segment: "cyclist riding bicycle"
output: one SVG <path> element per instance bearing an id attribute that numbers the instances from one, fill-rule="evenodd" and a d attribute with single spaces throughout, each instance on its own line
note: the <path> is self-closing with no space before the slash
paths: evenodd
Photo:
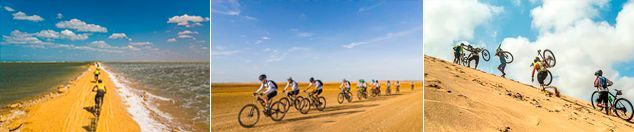
<path id="1" fill-rule="evenodd" d="M 461 55 L 463 52 L 463 46 L 465 46 L 464 43 L 460 43 L 460 45 L 457 45 L 453 47 L 454 53 L 454 57 L 455 57 L 453 62 L 457 64 L 459 64 L 460 63 Z"/>
<path id="2" fill-rule="evenodd" d="M 531 80 L 532 82 L 534 81 L 534 77 L 535 71 L 538 71 L 537 75 L 538 81 L 541 87 L 542 87 L 542 91 L 545 91 L 544 85 L 545 87 L 544 81 L 546 78 L 548 74 L 547 73 L 548 69 L 546 67 L 544 62 L 539 59 L 539 57 L 537 57 L 534 59 L 534 63 L 530 65 L 533 67 L 531 76 Z"/>
<path id="3" fill-rule="evenodd" d="M 96 92 L 96 94 L 94 98 L 95 104 L 96 104 L 95 106 L 99 105 L 99 101 L 103 101 L 104 96 L 106 92 L 106 88 L 105 85 L 101 79 L 99 79 L 97 85 L 94 86 L 92 90 L 94 92 Z"/>
<path id="4" fill-rule="evenodd" d="M 506 56 L 505 58 L 503 52 L 499 52 L 502 50 L 500 49 L 499 48 L 496 52 L 496 56 L 498 56 L 501 64 L 497 67 L 498 70 L 502 72 L 502 73 L 501 77 L 505 78 L 506 73 L 504 72 L 506 65 Z"/>
<path id="5" fill-rule="evenodd" d="M 364 80 L 362 79 L 361 78 L 357 84 L 357 88 L 362 92 L 360 93 L 365 93 L 365 91 L 367 87 L 367 86 Z"/>
<path id="6" fill-rule="evenodd" d="M 316 95 L 313 96 L 318 97 L 322 92 L 323 86 L 323 82 L 320 80 L 315 80 L 312 76 L 309 80 L 310 83 L 309 84 L 305 90 L 303 91 L 305 92 L 313 86 L 315 87 L 315 90 L 311 92 Z"/>
<path id="7" fill-rule="evenodd" d="M 343 79 L 341 84 L 340 87 L 341 89 L 342 87 L 341 92 L 344 93 L 350 93 L 350 89 L 351 85 L 349 81 L 345 79 Z"/>
<path id="8" fill-rule="evenodd" d="M 380 94 L 380 84 L 379 80 L 375 80 L 376 83 L 374 84 L 375 86 L 375 90 L 379 91 L 376 93 L 379 94 Z"/>
<path id="9" fill-rule="evenodd" d="M 283 91 L 284 92 L 286 92 L 286 90 L 289 86 L 291 87 L 291 91 L 288 93 L 287 94 L 291 96 L 295 96 L 294 97 L 298 95 L 299 93 L 299 88 L 297 82 L 292 79 L 292 77 L 289 77 L 287 80 L 288 82 Z"/>
<path id="10" fill-rule="evenodd" d="M 98 68 L 97 66 L 96 69 L 94 73 L 94 76 L 95 80 L 99 80 L 100 70 L 99 66 Z"/>
<path id="11" fill-rule="evenodd" d="M 390 91 L 391 90 L 390 87 L 391 89 L 391 84 L 390 80 L 387 80 L 386 85 L 386 91 Z"/>
<path id="12" fill-rule="evenodd" d="M 595 101 L 599 102 L 597 105 L 597 106 L 602 107 L 606 107 L 606 106 L 609 102 L 608 103 L 609 98 L 608 95 L 609 89 L 607 88 L 613 84 L 614 83 L 603 76 L 601 75 L 603 74 L 602 70 L 599 70 L 594 73 L 594 74 L 596 77 L 594 81 L 594 86 L 599 93 L 599 98 Z"/>
<path id="13" fill-rule="evenodd" d="M 267 107 L 268 106 L 270 106 L 269 103 L 270 100 L 277 95 L 277 85 L 274 81 L 270 80 L 267 80 L 267 76 L 265 74 L 261 74 L 258 78 L 259 81 L 261 81 L 261 86 L 253 93 L 254 95 L 257 94 L 265 87 L 267 88 L 266 91 L 263 92 L 263 94 L 266 94 L 266 99 L 264 100 Z M 268 109 L 268 107 L 264 110 L 267 111 Z"/>

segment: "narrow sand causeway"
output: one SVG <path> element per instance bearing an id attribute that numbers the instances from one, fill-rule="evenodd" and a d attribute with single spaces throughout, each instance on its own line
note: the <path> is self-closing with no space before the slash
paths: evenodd
<path id="1" fill-rule="evenodd" d="M 90 109 L 94 104 L 94 98 L 95 92 L 92 92 L 92 88 L 96 85 L 93 75 L 95 68 L 94 66 L 90 66 L 89 70 L 80 75 L 79 79 L 72 84 L 62 95 L 32 106 L 26 109 L 27 115 L 20 130 L 25 131 L 92 131 L 96 124 L 96 131 L 140 131 L 137 123 L 132 119 L 116 90 L 113 83 L 106 72 L 101 72 L 100 78 L 104 81 L 107 91 L 102 108 L 102 111 L 99 120 L 95 120 L 95 116 L 91 113 L 92 109 Z"/>
<path id="2" fill-rule="evenodd" d="M 357 99 L 356 88 L 352 88 L 353 96 L 353 100 L 350 104 L 346 101 L 342 104 L 337 103 L 337 96 L 339 92 L 339 83 L 325 83 L 323 95 L 326 99 L 326 107 L 324 111 L 319 111 L 313 108 L 308 114 L 301 114 L 292 107 L 282 121 L 276 122 L 262 115 L 258 123 L 252 128 L 244 128 L 240 126 L 237 120 L 238 111 L 245 105 L 254 102 L 254 97 L 250 94 L 258 88 L 259 84 L 242 84 L 238 85 L 212 84 L 212 131 L 321 131 L 347 131 L 352 132 L 361 131 L 365 132 L 384 131 L 420 131 L 423 125 L 422 120 L 422 87 L 420 81 L 416 81 L 416 87 L 411 91 L 409 82 L 401 82 L 401 86 L 400 93 L 390 96 L 368 97 L 368 99 L 360 100 Z M 278 100 L 285 95 L 282 90 L 286 83 L 278 83 L 278 94 L 273 100 Z M 306 87 L 307 83 L 299 83 L 301 89 Z M 382 82 L 382 90 L 385 90 L 385 82 Z M 300 93 L 301 96 L 306 96 L 306 93 Z M 352 86 L 356 86 L 355 82 Z"/>

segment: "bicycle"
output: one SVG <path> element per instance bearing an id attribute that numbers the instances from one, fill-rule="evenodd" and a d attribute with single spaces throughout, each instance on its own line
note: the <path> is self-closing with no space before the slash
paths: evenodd
<path id="1" fill-rule="evenodd" d="M 472 60 L 469 59 L 476 55 L 474 54 L 482 54 L 482 56 L 481 56 L 483 60 L 488 61 L 490 60 L 490 53 L 487 49 L 481 48 L 475 48 L 472 50 L 467 50 L 471 52 L 470 53 L 466 55 L 464 53 L 460 56 L 462 56 L 462 62 L 464 66 L 469 66 Z M 472 52 L 473 51 L 475 52 Z"/>
<path id="2" fill-rule="evenodd" d="M 514 61 L 514 57 L 511 53 L 507 51 L 503 51 L 501 48 L 501 43 L 496 50 L 496 53 L 501 53 L 506 60 L 506 63 L 509 64 L 513 62 Z"/>
<path id="3" fill-rule="evenodd" d="M 547 49 L 543 51 L 543 54 L 541 50 L 542 49 L 538 50 L 538 56 L 541 57 L 541 58 L 545 64 L 545 68 L 550 68 L 555 66 L 556 62 L 555 56 L 554 55 L 551 50 Z M 544 83 L 547 87 L 548 86 L 552 83 L 553 77 L 552 72 L 551 74 L 550 70 L 546 70 L 546 71 L 547 76 Z"/>
<path id="4" fill-rule="evenodd" d="M 371 96 L 372 97 L 380 96 L 380 88 L 376 88 L 376 87 L 372 89 Z"/>
<path id="5" fill-rule="evenodd" d="M 274 121 L 281 121 L 284 117 L 286 113 L 285 110 L 285 105 L 278 101 L 273 102 L 272 105 L 266 105 L 264 99 L 261 98 L 262 94 L 255 94 L 255 93 L 252 95 L 256 97 L 255 102 L 260 105 L 260 106 L 265 108 L 264 112 L 263 110 L 264 115 L 269 117 Z M 260 115 L 258 107 L 254 104 L 252 103 L 246 105 L 242 107 L 238 115 L 238 121 L 241 126 L 247 128 L 253 127 L 259 120 Z M 242 118 L 246 116 L 249 119 L 254 118 L 254 122 L 247 122 L 250 120 L 244 119 Z"/>
<path id="6" fill-rule="evenodd" d="M 609 108 L 606 108 L 600 107 L 597 105 L 601 102 L 596 102 L 599 100 L 597 100 L 599 96 L 599 91 L 594 91 L 591 96 L 591 101 L 593 109 L 597 110 L 602 111 L 605 109 L 605 113 L 609 115 L 609 111 L 612 110 L 618 117 L 627 121 L 630 121 L 634 115 L 633 112 L 634 108 L 631 102 L 628 100 L 624 98 L 620 98 L 617 96 L 622 95 L 622 90 L 614 89 L 616 91 L 616 95 L 613 94 L 608 91 L 608 103 L 609 105 L 604 106 Z M 615 100 L 613 102 L 613 99 L 617 99 Z"/>
<path id="7" fill-rule="evenodd" d="M 290 95 L 285 90 L 286 97 L 279 98 L 281 99 L 278 101 L 284 104 L 288 104 L 285 108 L 285 113 L 286 111 L 287 113 L 291 106 L 294 106 L 296 110 L 300 111 L 299 110 L 304 106 L 301 105 L 301 101 L 305 98 L 301 97 L 303 96 L 297 95 L 297 97 Z M 290 103 L 291 102 L 293 103 Z"/>
<path id="8" fill-rule="evenodd" d="M 324 110 L 326 106 L 326 102 L 325 98 L 320 96 L 321 97 L 316 97 L 314 92 L 308 92 L 308 97 L 303 99 L 303 101 L 302 102 L 308 101 L 310 105 L 307 106 L 309 107 L 302 107 L 300 111 L 300 112 L 304 114 L 309 112 L 311 107 L 313 107 L 314 106 L 317 110 L 322 111 Z M 306 93 L 305 90 L 304 92 Z M 303 104 L 305 103 L 301 103 Z"/>
<path id="9" fill-rule="evenodd" d="M 367 92 L 364 90 L 367 88 L 358 88 L 358 96 L 357 96 L 360 101 L 362 98 L 367 99 Z"/>
<path id="10" fill-rule="evenodd" d="M 395 94 L 398 94 L 400 90 L 400 86 L 396 86 Z"/>
<path id="11" fill-rule="evenodd" d="M 94 110 L 94 114 L 96 118 L 99 118 L 100 113 L 102 104 L 103 104 L 103 97 L 101 97 L 97 99 L 95 103 Z"/>
<path id="12" fill-rule="evenodd" d="M 344 101 L 344 99 L 348 101 L 349 104 L 352 100 L 352 94 L 346 90 L 347 91 L 343 91 L 338 94 L 338 96 L 337 100 L 339 104 L 342 104 Z"/>
<path id="13" fill-rule="evenodd" d="M 386 89 L 386 96 L 392 95 L 391 94 L 391 90 L 388 86 Z"/>

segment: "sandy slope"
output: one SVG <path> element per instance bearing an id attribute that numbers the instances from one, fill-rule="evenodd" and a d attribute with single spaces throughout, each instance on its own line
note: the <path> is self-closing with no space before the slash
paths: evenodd
<path id="1" fill-rule="evenodd" d="M 550 97 L 534 87 L 469 68 L 453 64 L 447 61 L 425 56 L 424 116 L 425 126 L 425 131 L 499 131 L 562 131 L 634 131 L 632 124 L 614 116 L 607 116 L 592 108 L 588 101 L 566 96 L 559 98 L 554 96 Z"/>
<path id="2" fill-rule="evenodd" d="M 324 95 L 327 101 L 327 108 L 322 112 L 313 109 L 307 114 L 302 114 L 292 108 L 281 122 L 274 122 L 270 118 L 266 118 L 262 115 L 258 123 L 254 128 L 244 128 L 239 125 L 237 121 L 237 115 L 239 110 L 245 105 L 254 101 L 254 98 L 250 94 L 258 88 L 259 84 L 246 84 L 232 85 L 212 84 L 212 131 L 421 131 L 422 125 L 422 99 L 421 84 L 419 80 L 414 91 L 410 90 L 410 86 L 408 82 L 401 82 L 401 93 L 398 95 L 375 97 L 360 101 L 356 98 L 356 94 L 353 95 L 354 99 L 352 103 L 345 102 L 338 105 L 336 97 L 339 92 L 338 88 L 338 84 L 328 82 L 324 88 Z M 283 96 L 280 89 L 276 100 Z M 306 84 L 300 84 L 300 89 L 306 86 Z M 279 83 L 281 88 L 286 84 Z M 307 95 L 305 93 L 301 93 L 302 97 Z M 352 90 L 356 92 L 356 87 Z"/>
<path id="3" fill-rule="evenodd" d="M 102 72 L 101 77 L 106 85 L 107 91 L 104 101 L 100 118 L 95 125 L 95 118 L 88 108 L 94 105 L 94 97 L 95 93 L 91 91 L 93 86 L 95 85 L 93 75 L 94 66 L 91 66 L 89 71 L 83 73 L 79 79 L 62 95 L 27 108 L 27 114 L 26 119 L 22 119 L 23 125 L 19 128 L 23 131 L 90 131 L 91 126 L 97 125 L 97 131 L 139 131 L 139 126 L 132 119 L 127 112 L 125 107 L 115 89 L 114 85 L 106 72 Z"/>

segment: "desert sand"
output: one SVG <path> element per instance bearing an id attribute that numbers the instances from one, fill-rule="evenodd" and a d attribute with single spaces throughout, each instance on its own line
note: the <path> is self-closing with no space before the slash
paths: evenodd
<path id="1" fill-rule="evenodd" d="M 593 109 L 589 101 L 563 95 L 559 98 L 554 96 L 549 96 L 535 87 L 470 68 L 454 64 L 450 61 L 442 60 L 433 57 L 425 56 L 424 65 L 425 82 L 424 93 L 424 130 L 436 132 L 441 131 L 564 131 L 634 131 L 632 124 L 614 116 L 610 116 Z"/>
<path id="2" fill-rule="evenodd" d="M 252 128 L 244 128 L 240 126 L 237 120 L 239 110 L 245 105 L 249 103 L 253 103 L 255 99 L 251 94 L 258 88 L 259 84 L 255 83 L 213 84 L 212 85 L 212 115 L 211 123 L 212 131 L 361 131 L 365 132 L 380 131 L 421 131 L 422 127 L 422 85 L 420 80 L 415 83 L 415 88 L 412 92 L 409 81 L 401 81 L 400 93 L 390 96 L 368 97 L 368 100 L 358 100 L 356 94 L 356 87 L 352 88 L 353 96 L 353 100 L 350 104 L 345 100 L 343 104 L 339 104 L 336 97 L 339 92 L 338 87 L 340 83 L 334 82 L 325 82 L 324 91 L 322 94 L 326 99 L 326 107 L 324 111 L 319 111 L 313 108 L 308 114 L 301 114 L 292 107 L 282 121 L 276 122 L 265 116 L 261 115 L 258 123 Z M 286 83 L 278 81 L 278 94 L 273 100 L 278 100 L 285 95 L 282 90 Z M 304 89 L 308 83 L 300 83 L 300 89 Z M 385 82 L 383 82 L 382 91 L 384 95 Z M 300 93 L 301 96 L 306 96 L 306 93 Z M 356 86 L 355 82 L 352 86 Z"/>
<path id="3" fill-rule="evenodd" d="M 24 118 L 13 121 L 11 126 L 15 126 L 18 128 L 10 128 L 25 131 L 93 131 L 93 126 L 96 126 L 96 131 L 140 131 L 138 125 L 131 117 L 118 94 L 114 85 L 108 76 L 108 72 L 101 72 L 100 78 L 104 81 L 107 91 L 102 108 L 102 112 L 97 123 L 90 109 L 94 104 L 94 98 L 95 92 L 92 92 L 92 87 L 96 85 L 93 74 L 95 67 L 91 65 L 87 71 L 80 75 L 80 77 L 66 88 L 59 91 L 61 94 L 48 100 L 24 108 L 27 114 Z"/>

